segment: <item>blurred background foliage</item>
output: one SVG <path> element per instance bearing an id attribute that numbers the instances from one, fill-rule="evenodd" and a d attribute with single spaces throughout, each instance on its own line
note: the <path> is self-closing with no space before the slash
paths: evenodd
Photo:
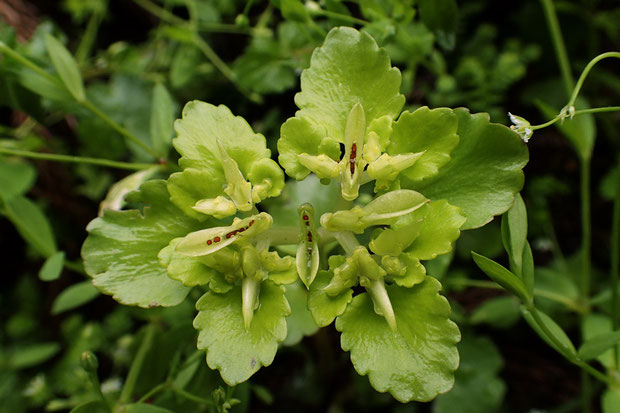
<path id="1" fill-rule="evenodd" d="M 466 106 L 473 112 L 488 112 L 493 121 L 506 124 L 508 110 L 539 124 L 553 116 L 567 100 L 541 4 L 534 0 L 507 3 L 487 0 L 329 0 L 311 1 L 289 0 L 254 1 L 222 0 L 4 0 L 0 5 L 0 41 L 19 56 L 0 55 L 0 148 L 106 159 L 132 163 L 156 162 L 173 165 L 177 158 L 171 147 L 172 124 L 185 102 L 195 99 L 226 105 L 265 135 L 274 154 L 281 123 L 296 111 L 292 98 L 299 88 L 299 76 L 328 30 L 336 25 L 354 26 L 373 35 L 403 73 L 402 89 L 409 107 Z M 579 406 L 579 372 L 541 342 L 522 320 L 518 302 L 485 278 L 469 258 L 471 249 L 505 264 L 498 219 L 481 229 L 463 233 L 453 253 L 428 263 L 429 273 L 441 279 L 464 337 L 459 347 L 462 359 L 453 390 L 432 403 L 401 404 L 371 389 L 366 378 L 358 376 L 339 347 L 338 335 L 331 326 L 303 339 L 315 330 L 301 309 L 289 322 L 290 334 L 271 367 L 260 370 L 249 382 L 230 389 L 205 364 L 203 355 L 195 351 L 194 310 L 188 301 L 175 308 L 146 310 L 121 306 L 95 290 L 85 276 L 79 255 L 87 223 L 97 215 L 99 205 L 115 182 L 126 176 L 129 171 L 82 163 L 61 163 L 0 154 L 0 237 L 3 283 L 0 293 L 0 405 L 2 411 L 104 411 L 97 397 L 128 402 L 127 412 L 203 411 L 232 412 L 303 411 L 483 412 L 572 412 Z M 604 331 L 609 324 L 609 271 L 611 207 L 619 179 L 620 117 L 616 114 L 583 117 L 578 131 L 548 128 L 533 135 L 523 194 L 529 213 L 530 241 L 535 252 L 537 302 L 575 338 L 581 330 Z M 555 1 L 573 73 L 578 74 L 591 58 L 604 51 L 620 49 L 620 5 L 614 0 Z M 573 148 L 574 134 L 595 141 L 592 168 L 593 305 L 598 309 L 580 325 L 575 315 L 585 312 L 577 288 L 581 231 L 579 223 L 579 156 Z M 59 38 L 74 55 L 85 85 L 85 101 L 77 101 L 52 77 L 54 65 L 47 50 L 45 34 Z M 590 107 L 619 104 L 620 86 L 617 63 L 597 65 L 582 93 Z M 80 360 L 86 350 L 98 357 L 97 375 L 88 360 Z M 148 172 L 149 176 L 165 176 L 165 167 Z M 131 369 L 136 358 L 142 359 L 143 369 Z"/>

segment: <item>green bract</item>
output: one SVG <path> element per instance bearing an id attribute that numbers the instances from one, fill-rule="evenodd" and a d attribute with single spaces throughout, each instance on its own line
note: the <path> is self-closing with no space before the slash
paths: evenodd
<path id="1" fill-rule="evenodd" d="M 86 268 L 96 287 L 125 304 L 148 306 L 179 304 L 194 286 L 205 290 L 196 304 L 198 313 L 193 326 L 199 331 L 198 348 L 206 351 L 207 361 L 230 386 L 242 382 L 274 359 L 279 343 L 291 344 L 336 320 L 343 349 L 350 352 L 353 365 L 379 391 L 388 391 L 400 401 L 427 401 L 451 388 L 459 359 L 456 346 L 461 334 L 450 318 L 448 301 L 439 295 L 440 283 L 428 275 L 422 262 L 450 252 L 461 230 L 479 227 L 508 209 L 524 181 L 521 169 L 527 161 L 527 150 L 518 135 L 507 127 L 490 123 L 488 116 L 459 109 L 421 107 L 412 112 L 401 112 L 405 99 L 400 93 L 401 75 L 370 35 L 347 27 L 330 30 L 323 46 L 314 51 L 310 66 L 301 76 L 301 91 L 295 98 L 299 111 L 282 125 L 278 159 L 292 180 L 285 185 L 283 173 L 266 146 L 265 138 L 227 108 L 198 101 L 188 102 L 175 126 L 174 146 L 180 154 L 180 170 L 165 181 L 148 181 L 126 198 L 128 205 L 143 208 L 120 211 L 108 210 L 88 226 L 89 236 L 82 249 Z"/>
<path id="2" fill-rule="evenodd" d="M 183 110 L 183 117 L 175 122 L 175 129 L 178 135 L 173 142 L 175 148 L 182 156 L 178 163 L 184 171 L 169 176 L 168 187 L 172 202 L 190 216 L 203 220 L 206 214 L 221 219 L 235 214 L 237 210 L 246 212 L 251 210 L 255 204 L 266 198 L 279 195 L 284 185 L 282 170 L 270 157 L 270 151 L 266 148 L 265 139 L 262 135 L 254 133 L 244 118 L 234 116 L 226 106 L 214 106 L 204 102 L 194 101 L 188 103 Z"/>

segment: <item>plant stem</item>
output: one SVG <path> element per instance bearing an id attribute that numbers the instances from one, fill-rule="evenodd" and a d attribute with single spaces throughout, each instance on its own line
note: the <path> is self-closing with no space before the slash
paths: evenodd
<path id="1" fill-rule="evenodd" d="M 560 68 L 565 89 L 568 97 L 570 95 L 574 82 L 570 67 L 569 61 L 556 13 L 554 4 L 552 0 L 541 0 L 547 22 Z"/>
<path id="2" fill-rule="evenodd" d="M 611 235 L 611 289 L 611 307 L 612 330 L 617 330 L 619 326 L 619 321 L 618 296 L 620 257 L 619 258 L 620 250 L 620 178 L 616 185 L 616 192 L 614 200 Z M 617 344 L 614 348 L 614 356 L 616 369 L 620 369 L 620 350 Z"/>
<path id="3" fill-rule="evenodd" d="M 578 313 L 580 313 L 584 311 L 582 304 L 560 294 L 549 291 L 538 289 L 534 289 L 534 296 L 536 297 L 545 298 L 563 305 L 569 309 Z M 488 289 L 505 290 L 500 286 L 492 281 L 464 279 L 454 279 L 443 282 L 447 285 L 458 286 L 462 286 L 484 288 Z"/>
<path id="4" fill-rule="evenodd" d="M 107 4 L 104 4 L 101 9 L 93 12 L 90 18 L 81 40 L 76 51 L 76 60 L 82 65 L 90 53 L 100 25 L 103 18 L 103 14 L 107 8 Z"/>
<path id="5" fill-rule="evenodd" d="M 582 301 L 585 306 L 586 314 L 589 310 L 588 300 L 590 292 L 591 264 L 591 226 L 590 203 L 590 159 L 582 159 L 581 163 L 580 184 L 581 212 L 582 249 L 582 256 L 581 293 Z"/>
<path id="6" fill-rule="evenodd" d="M 358 241 L 353 233 L 349 231 L 342 231 L 333 233 L 334 237 L 339 243 L 342 247 L 347 255 L 351 255 L 356 248 L 360 245 Z"/>
<path id="7" fill-rule="evenodd" d="M 369 24 L 369 22 L 352 16 L 339 13 L 322 9 L 313 9 L 309 9 L 310 14 L 340 19 L 352 23 L 360 25 L 364 25 Z"/>
<path id="8" fill-rule="evenodd" d="M 576 116 L 586 114 L 610 112 L 620 111 L 620 106 L 607 106 L 609 107 L 589 108 L 590 109 L 576 110 L 572 116 Z M 564 112 L 560 112 L 557 116 L 545 123 L 537 125 L 533 125 L 529 128 L 532 130 L 536 130 L 544 128 L 550 126 L 563 119 L 567 116 Z"/>
<path id="9" fill-rule="evenodd" d="M 582 372 L 587 372 L 594 377 L 603 382 L 609 385 L 611 384 L 611 380 L 606 375 L 585 362 L 570 354 L 567 354 L 562 351 L 562 345 L 551 332 L 541 318 L 535 306 L 530 304 L 526 307 L 542 331 L 549 339 L 555 345 L 555 349 L 565 358 L 572 363 L 578 366 L 582 369 Z M 589 386 L 589 379 L 588 384 Z"/>
<path id="10" fill-rule="evenodd" d="M 567 106 L 572 106 L 576 100 L 578 94 L 584 82 L 590 71 L 594 66 L 598 62 L 606 58 L 620 58 L 620 52 L 608 52 L 601 54 L 592 59 L 584 69 L 574 88 Z"/>
<path id="11" fill-rule="evenodd" d="M 205 56 L 230 82 L 234 84 L 239 91 L 250 100 L 256 103 L 262 103 L 262 98 L 260 95 L 248 91 L 237 83 L 235 74 L 230 68 L 215 52 L 204 39 L 202 39 L 198 34 L 194 34 L 193 41 L 194 45 L 200 49 Z"/>
<path id="12" fill-rule="evenodd" d="M 145 143 L 122 126 L 114 121 L 110 117 L 95 106 L 89 101 L 85 100 L 84 102 L 78 102 L 83 106 L 105 122 L 109 126 L 113 129 L 144 150 L 155 157 L 156 159 L 160 159 L 160 155 L 154 149 L 150 147 Z"/>
<path id="13" fill-rule="evenodd" d="M 181 25 L 186 25 L 187 21 L 177 16 L 165 9 L 149 0 L 134 0 L 135 3 L 157 17 L 161 20 L 172 24 Z"/>
<path id="14" fill-rule="evenodd" d="M 164 382 L 159 384 L 153 388 L 140 398 L 136 403 L 143 403 L 156 394 L 160 392 L 169 388 L 170 387 L 170 383 L 168 382 Z"/>
<path id="15" fill-rule="evenodd" d="M 145 163 L 130 163 L 105 159 L 67 155 L 43 153 L 30 151 L 10 149 L 0 148 L 0 154 L 13 155 L 29 158 L 46 160 L 60 162 L 90 164 L 128 170 L 141 170 L 151 168 L 159 164 Z"/>
<path id="16" fill-rule="evenodd" d="M 118 404 L 125 404 L 130 400 L 143 364 L 147 354 L 150 350 L 153 343 L 155 332 L 155 324 L 151 324 L 146 327 L 144 338 L 137 352 L 128 374 L 120 396 L 118 400 Z"/>
<path id="17" fill-rule="evenodd" d="M 214 402 L 210 400 L 197 396 L 191 393 L 185 391 L 185 390 L 173 387 L 172 391 L 187 399 L 192 401 L 210 406 L 214 406 Z"/>
<path id="18" fill-rule="evenodd" d="M 4 53 L 12 58 L 22 65 L 32 70 L 43 77 L 52 82 L 57 83 L 58 79 L 49 73 L 44 70 L 34 63 L 20 54 L 16 52 L 6 45 L 4 42 L 0 41 L 0 52 Z"/>

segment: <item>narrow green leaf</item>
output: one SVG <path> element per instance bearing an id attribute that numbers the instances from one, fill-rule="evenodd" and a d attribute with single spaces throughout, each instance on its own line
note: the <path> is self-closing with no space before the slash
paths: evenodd
<path id="1" fill-rule="evenodd" d="M 19 81 L 22 86 L 31 91 L 43 97 L 62 102 L 73 102 L 73 97 L 67 90 L 63 84 L 58 78 L 54 77 L 49 78 L 27 68 L 23 68 L 19 73 Z"/>
<path id="2" fill-rule="evenodd" d="M 56 245 L 49 222 L 39 206 L 28 199 L 21 196 L 17 196 L 5 202 L 6 212 L 7 217 L 13 222 L 19 232 L 26 241 L 32 245 L 35 250 L 45 257 L 53 255 L 56 251 Z"/>
<path id="3" fill-rule="evenodd" d="M 80 283 L 72 285 L 64 290 L 57 296 L 52 305 L 51 313 L 54 315 L 70 310 L 90 302 L 100 294 L 98 290 L 93 286 L 91 281 L 85 281 Z"/>
<path id="4" fill-rule="evenodd" d="M 544 326 L 552 336 L 547 335 L 541 326 L 537 322 L 531 312 L 524 307 L 522 307 L 522 312 L 525 318 L 528 323 L 544 341 L 559 352 L 569 357 L 577 357 L 577 352 L 572 342 L 562 328 L 552 319 L 547 315 L 539 310 L 536 310 Z M 554 338 L 558 342 L 558 346 L 554 342 Z"/>
<path id="5" fill-rule="evenodd" d="M 8 200 L 13 197 L 22 195 L 29 190 L 34 183 L 36 176 L 36 170 L 31 164 L 20 162 L 12 162 L 2 159 L 0 162 L 0 199 Z"/>
<path id="6" fill-rule="evenodd" d="M 173 125 L 175 116 L 174 109 L 174 103 L 169 93 L 163 84 L 157 82 L 153 89 L 153 97 L 151 109 L 150 128 L 151 141 L 154 148 L 161 154 L 166 154 L 171 146 L 173 133 Z"/>
<path id="7" fill-rule="evenodd" d="M 473 258 L 476 264 L 487 276 L 507 290 L 509 291 L 518 297 L 524 302 L 528 302 L 531 298 L 524 285 L 521 279 L 511 272 L 499 264 L 487 258 L 472 251 Z"/>
<path id="8" fill-rule="evenodd" d="M 49 56 L 60 78 L 67 89 L 78 102 L 83 102 L 85 98 L 84 88 L 80 72 L 76 61 L 71 54 L 60 41 L 49 34 L 45 34 L 45 43 Z"/>
<path id="9" fill-rule="evenodd" d="M 532 251 L 529 242 L 526 241 L 524 251 L 523 249 L 522 270 L 522 276 L 523 282 L 530 296 L 533 296 L 534 289 L 535 283 L 535 268 L 534 264 Z"/>
<path id="10" fill-rule="evenodd" d="M 591 339 L 601 335 L 612 333 L 613 329 L 612 321 L 610 317 L 606 315 L 598 313 L 590 313 L 584 317 L 581 327 L 583 340 L 587 342 Z M 615 362 L 615 358 L 613 349 L 609 349 L 596 357 L 597 361 L 603 365 L 608 370 L 614 369 L 616 365 Z"/>
<path id="11" fill-rule="evenodd" d="M 65 258 L 65 254 L 62 250 L 54 254 L 47 259 L 42 267 L 39 272 L 39 278 L 43 281 L 52 281 L 57 279 L 60 275 L 62 271 L 64 263 Z"/>
<path id="12" fill-rule="evenodd" d="M 522 271 L 524 250 L 527 239 L 527 213 L 525 205 L 521 196 L 517 194 L 512 206 L 502 218 L 502 239 L 504 246 L 510 257 L 510 269 L 514 273 L 522 278 Z"/>
<path id="13" fill-rule="evenodd" d="M 588 339 L 582 344 L 578 351 L 578 355 L 582 360 L 587 361 L 595 358 L 602 354 L 607 350 L 620 342 L 620 330 L 600 334 Z"/>
<path id="14" fill-rule="evenodd" d="M 47 343 L 40 343 L 21 347 L 12 353 L 9 362 L 9 366 L 14 369 L 22 369 L 31 367 L 43 363 L 52 357 L 60 351 L 60 343 L 49 342 Z"/>

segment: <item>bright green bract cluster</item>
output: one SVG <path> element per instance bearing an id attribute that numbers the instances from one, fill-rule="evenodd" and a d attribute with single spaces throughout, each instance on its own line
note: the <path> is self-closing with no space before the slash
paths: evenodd
<path id="1" fill-rule="evenodd" d="M 301 75 L 301 91 L 294 99 L 300 110 L 282 125 L 278 160 L 292 179 L 285 186 L 284 175 L 266 147 L 265 138 L 225 107 L 195 101 L 187 104 L 175 126 L 181 171 L 164 180 L 148 181 L 125 199 L 142 210 L 107 211 L 88 226 L 89 235 L 82 249 L 86 268 L 96 286 L 122 303 L 144 307 L 177 305 L 194 286 L 205 290 L 198 302 L 194 327 L 199 331 L 198 348 L 206 350 L 208 366 L 219 369 L 224 380 L 232 385 L 245 381 L 261 367 L 272 363 L 280 342 L 292 342 L 336 320 L 336 327 L 342 334 L 342 348 L 350 352 L 353 365 L 379 391 L 388 391 L 400 401 L 429 400 L 451 388 L 459 360 L 456 346 L 461 334 L 450 318 L 448 301 L 438 294 L 441 284 L 427 273 L 423 263 L 450 251 L 461 230 L 480 227 L 509 208 L 523 183 L 522 169 L 527 161 L 527 149 L 517 134 L 504 126 L 490 123 L 487 114 L 470 114 L 466 109 L 424 108 L 400 113 L 406 100 L 400 93 L 401 74 L 369 35 L 347 27 L 330 30 L 323 46 L 314 51 L 310 67 Z M 341 246 L 326 258 L 324 252 L 336 242 Z"/>

